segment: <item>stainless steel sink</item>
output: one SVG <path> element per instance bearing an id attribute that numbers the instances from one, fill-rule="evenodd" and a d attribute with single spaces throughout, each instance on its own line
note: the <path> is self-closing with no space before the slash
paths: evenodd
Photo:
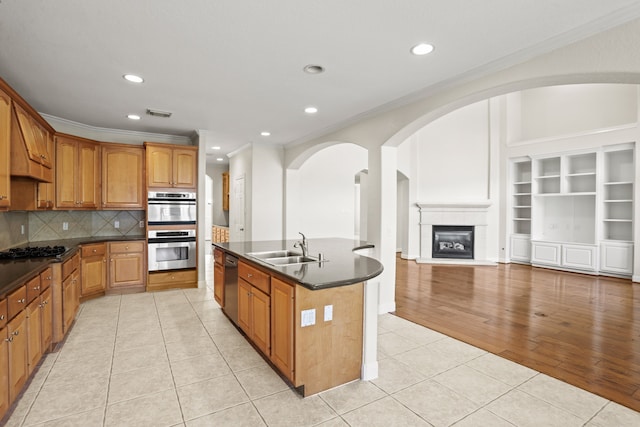
<path id="1" fill-rule="evenodd" d="M 301 253 L 289 250 L 279 250 L 275 251 L 271 251 L 255 252 L 247 253 L 247 255 L 263 260 L 270 258 L 279 258 L 286 257 L 301 256 Z"/>
<path id="2" fill-rule="evenodd" d="M 298 252 L 290 250 L 278 250 L 276 251 L 252 252 L 246 254 L 264 262 L 276 266 L 281 266 L 317 262 L 321 262 L 316 257 L 304 256 Z"/>
<path id="3" fill-rule="evenodd" d="M 298 264 L 314 262 L 318 262 L 317 258 L 300 256 L 275 257 L 263 259 L 264 262 L 274 265 L 282 266 L 283 265 Z"/>

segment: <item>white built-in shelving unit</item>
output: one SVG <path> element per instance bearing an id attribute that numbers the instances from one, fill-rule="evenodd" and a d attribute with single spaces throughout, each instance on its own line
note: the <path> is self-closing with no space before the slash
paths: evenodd
<path id="1" fill-rule="evenodd" d="M 632 274 L 633 242 L 634 144 L 623 144 L 586 151 L 512 159 L 512 201 L 511 260 L 517 262 L 529 262 L 534 265 L 588 272 L 628 276 Z"/>

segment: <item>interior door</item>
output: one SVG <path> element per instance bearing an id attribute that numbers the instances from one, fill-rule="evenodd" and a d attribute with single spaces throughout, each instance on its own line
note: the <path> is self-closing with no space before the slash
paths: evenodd
<path id="1" fill-rule="evenodd" d="M 230 214 L 232 226 L 231 229 L 233 233 L 233 241 L 245 241 L 245 175 L 236 178 L 234 182 L 233 195 L 233 204 L 230 210 Z"/>

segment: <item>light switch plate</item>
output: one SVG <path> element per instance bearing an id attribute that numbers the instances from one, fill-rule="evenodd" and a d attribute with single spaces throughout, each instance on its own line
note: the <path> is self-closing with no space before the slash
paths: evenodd
<path id="1" fill-rule="evenodd" d="M 333 305 L 327 305 L 325 306 L 324 307 L 324 320 L 325 322 L 330 321 L 333 319 Z"/>
<path id="2" fill-rule="evenodd" d="M 301 313 L 301 327 L 303 327 L 315 325 L 315 321 L 316 311 L 315 309 L 309 309 L 307 310 L 303 310 Z"/>

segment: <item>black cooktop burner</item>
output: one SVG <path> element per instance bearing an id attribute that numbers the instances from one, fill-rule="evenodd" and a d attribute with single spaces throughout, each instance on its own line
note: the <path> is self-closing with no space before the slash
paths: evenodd
<path id="1" fill-rule="evenodd" d="M 47 246 L 45 247 L 35 247 L 13 248 L 8 250 L 4 252 L 0 252 L 0 259 L 11 259 L 26 258 L 49 257 L 53 257 L 61 254 L 65 252 L 66 248 L 63 246 Z"/>

